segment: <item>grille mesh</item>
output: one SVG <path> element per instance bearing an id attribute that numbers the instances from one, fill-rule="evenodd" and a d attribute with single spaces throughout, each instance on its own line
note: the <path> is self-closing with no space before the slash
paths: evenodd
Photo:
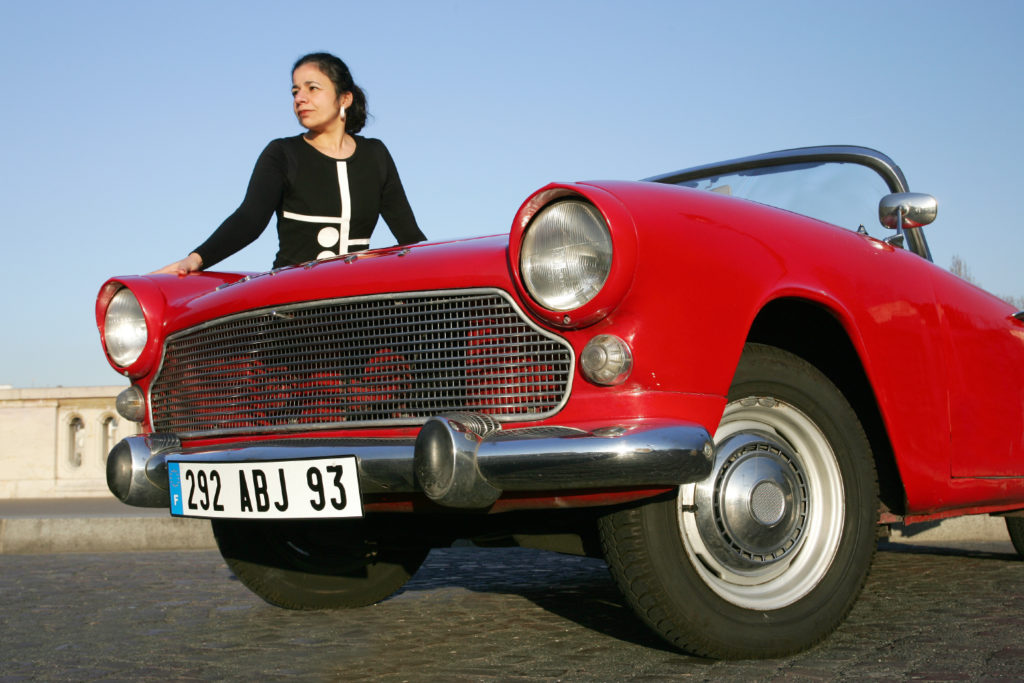
<path id="1" fill-rule="evenodd" d="M 434 415 L 454 411 L 480 412 L 502 421 L 535 419 L 555 412 L 566 399 L 572 373 L 573 352 L 567 342 L 530 324 L 502 292 L 478 290 L 379 296 L 305 303 L 243 313 L 172 335 L 165 344 L 163 364 L 150 392 L 155 430 L 193 436 L 233 433 L 290 431 L 333 426 L 417 424 Z"/>

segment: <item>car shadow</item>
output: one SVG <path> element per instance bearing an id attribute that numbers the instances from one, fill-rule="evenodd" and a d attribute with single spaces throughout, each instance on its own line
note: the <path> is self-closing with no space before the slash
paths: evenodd
<path id="1" fill-rule="evenodd" d="M 687 658 L 695 663 L 714 661 L 681 653 L 657 636 L 630 608 L 611 577 L 603 560 L 522 548 L 494 548 L 455 547 L 433 550 L 422 568 L 403 590 L 426 590 L 460 588 L 479 593 L 518 595 L 545 611 L 593 631 L 621 641 Z M 990 548 L 975 543 L 970 547 L 937 546 L 880 541 L 878 547 L 880 553 L 950 556 L 1015 563 L 1022 560 L 1008 544 L 992 543 Z"/>
<path id="2" fill-rule="evenodd" d="M 633 611 L 627 604 L 609 575 L 604 578 L 589 580 L 565 586 L 558 585 L 536 590 L 526 589 L 519 594 L 543 610 L 590 630 L 624 642 L 677 655 L 682 654 L 657 636 Z"/>
<path id="3" fill-rule="evenodd" d="M 602 560 L 521 548 L 479 548 L 454 547 L 433 550 L 424 564 L 402 592 L 459 588 L 479 593 L 517 595 L 549 613 L 620 641 L 675 654 L 680 653 L 656 635 L 636 616 L 619 591 Z M 694 657 L 695 662 L 710 661 Z"/>
<path id="4" fill-rule="evenodd" d="M 880 541 L 878 547 L 879 552 L 905 553 L 910 554 L 925 554 L 943 556 L 954 556 L 1007 561 L 1021 561 L 1022 559 L 1008 543 L 973 544 L 960 546 L 954 544 L 940 545 L 931 545 L 920 543 L 906 543 L 886 541 Z"/>

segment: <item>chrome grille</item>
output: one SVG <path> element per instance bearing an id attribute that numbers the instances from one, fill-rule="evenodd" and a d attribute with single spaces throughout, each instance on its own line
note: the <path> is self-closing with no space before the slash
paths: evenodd
<path id="1" fill-rule="evenodd" d="M 372 296 L 288 305 L 230 316 L 170 336 L 166 341 L 162 366 L 151 390 L 150 402 L 155 430 L 188 436 L 305 430 L 330 427 L 417 424 L 434 415 L 454 411 L 470 411 L 490 415 L 501 421 L 537 419 L 556 412 L 567 398 L 573 371 L 573 352 L 568 342 L 530 323 L 506 294 L 496 290 L 460 290 Z"/>

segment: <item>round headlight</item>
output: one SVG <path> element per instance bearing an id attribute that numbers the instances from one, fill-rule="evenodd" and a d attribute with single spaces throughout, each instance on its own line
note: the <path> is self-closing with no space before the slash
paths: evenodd
<path id="1" fill-rule="evenodd" d="M 122 288 L 112 298 L 105 314 L 104 337 L 107 350 L 110 356 L 118 366 L 127 367 L 138 359 L 147 342 L 148 332 L 144 315 L 138 300 L 128 288 Z"/>
<path id="2" fill-rule="evenodd" d="M 564 200 L 546 207 L 535 216 L 525 232 L 521 246 L 520 267 L 525 286 L 536 301 L 548 310 L 567 311 L 581 307 L 595 297 L 605 283 L 611 269 L 613 248 L 609 230 L 599 211 L 589 203 L 575 200 Z"/>

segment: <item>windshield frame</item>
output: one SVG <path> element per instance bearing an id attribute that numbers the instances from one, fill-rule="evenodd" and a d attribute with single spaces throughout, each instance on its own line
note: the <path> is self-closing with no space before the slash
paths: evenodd
<path id="1" fill-rule="evenodd" d="M 905 176 L 897 164 L 883 153 L 867 147 L 838 145 L 788 149 L 703 165 L 650 177 L 643 180 L 668 184 L 679 184 L 718 175 L 736 174 L 753 169 L 767 168 L 805 163 L 850 163 L 867 167 L 880 176 L 892 193 L 909 192 L 909 186 Z M 905 228 L 908 249 L 931 262 L 932 258 L 922 230 L 918 228 Z"/>

